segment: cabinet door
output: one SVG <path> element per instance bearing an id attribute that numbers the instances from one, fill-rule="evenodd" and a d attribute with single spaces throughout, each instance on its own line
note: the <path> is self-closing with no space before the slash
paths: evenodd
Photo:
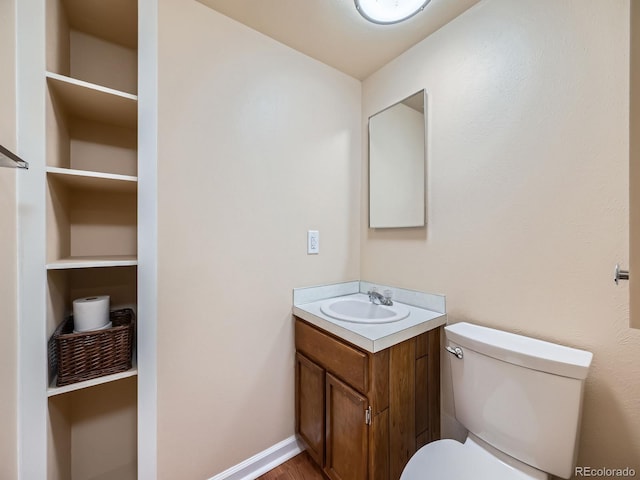
<path id="1" fill-rule="evenodd" d="M 325 471 L 332 480 L 367 480 L 368 435 L 368 426 L 366 422 L 367 399 L 350 387 L 328 373 L 326 377 L 326 458 Z"/>
<path id="2" fill-rule="evenodd" d="M 297 352 L 296 354 L 296 431 L 306 444 L 308 453 L 320 466 L 324 466 L 324 445 L 325 419 L 324 415 L 325 387 L 325 370 Z"/>

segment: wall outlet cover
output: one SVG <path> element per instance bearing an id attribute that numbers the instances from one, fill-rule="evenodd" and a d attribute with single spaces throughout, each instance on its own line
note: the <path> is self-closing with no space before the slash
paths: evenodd
<path id="1" fill-rule="evenodd" d="M 307 238 L 307 254 L 319 254 L 319 231 L 315 230 L 309 230 Z"/>

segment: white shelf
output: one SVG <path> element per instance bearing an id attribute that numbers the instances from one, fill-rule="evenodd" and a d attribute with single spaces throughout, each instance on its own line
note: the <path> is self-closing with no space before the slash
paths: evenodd
<path id="1" fill-rule="evenodd" d="M 128 266 L 134 266 L 138 264 L 136 255 L 125 256 L 103 256 L 81 257 L 71 257 L 65 258 L 51 262 L 46 265 L 46 270 L 61 270 L 68 269 L 91 268 L 117 267 Z"/>
<path id="2" fill-rule="evenodd" d="M 76 383 L 60 387 L 56 387 L 57 375 L 52 381 L 50 386 L 47 390 L 47 396 L 51 397 L 103 384 L 116 381 L 138 375 L 136 358 L 134 357 L 132 368 L 124 372 L 118 373 Z"/>
<path id="3" fill-rule="evenodd" d="M 137 96 L 131 94 L 50 72 L 46 72 L 46 76 L 50 89 L 54 94 L 68 114 L 81 118 L 99 122 L 133 129 L 137 127 Z"/>
<path id="4" fill-rule="evenodd" d="M 54 178 L 68 187 L 88 189 L 117 191 L 130 192 L 135 192 L 137 188 L 137 177 L 125 175 L 79 170 L 54 167 L 47 167 L 46 170 L 49 177 Z"/>

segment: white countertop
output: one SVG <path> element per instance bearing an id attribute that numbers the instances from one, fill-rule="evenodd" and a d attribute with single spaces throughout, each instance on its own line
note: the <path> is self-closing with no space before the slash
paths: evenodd
<path id="1" fill-rule="evenodd" d="M 328 316 L 321 311 L 321 305 L 328 300 L 337 297 L 363 299 L 368 301 L 368 295 L 361 293 L 346 293 L 343 287 L 341 294 L 329 296 L 324 298 L 306 303 L 293 304 L 293 314 L 310 323 L 372 353 L 378 352 L 411 338 L 446 324 L 446 314 L 401 302 L 393 302 L 405 306 L 409 311 L 409 315 L 402 320 L 386 323 L 370 324 L 356 323 L 338 320 Z M 305 295 L 305 299 L 311 299 L 309 296 Z M 317 287 L 325 290 L 328 287 Z M 299 294 L 297 299 L 302 299 Z M 444 298 L 441 304 L 444 305 Z"/>

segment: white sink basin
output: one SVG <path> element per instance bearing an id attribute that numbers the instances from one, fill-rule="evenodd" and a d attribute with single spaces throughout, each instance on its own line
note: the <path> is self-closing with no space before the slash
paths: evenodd
<path id="1" fill-rule="evenodd" d="M 409 315 L 409 311 L 406 307 L 395 304 L 391 306 L 376 305 L 367 300 L 351 298 L 329 299 L 321 305 L 321 311 L 328 316 L 340 320 L 349 322 L 373 324 L 394 322 L 404 319 Z"/>

